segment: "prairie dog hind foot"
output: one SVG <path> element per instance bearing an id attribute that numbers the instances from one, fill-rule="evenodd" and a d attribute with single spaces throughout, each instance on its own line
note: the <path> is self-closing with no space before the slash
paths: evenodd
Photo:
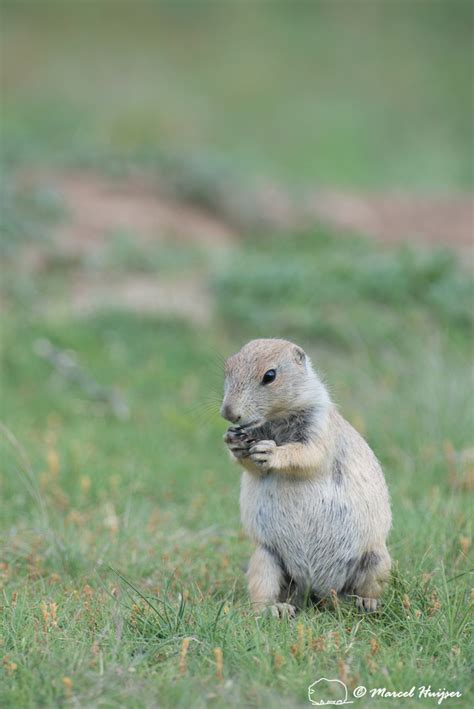
<path id="1" fill-rule="evenodd" d="M 289 603 L 280 602 L 265 606 L 262 609 L 263 613 L 279 619 L 288 618 L 295 618 L 296 614 L 296 607 Z"/>
<path id="2" fill-rule="evenodd" d="M 378 599 L 372 598 L 356 597 L 356 605 L 358 610 L 367 613 L 375 613 L 379 607 L 379 603 Z"/>

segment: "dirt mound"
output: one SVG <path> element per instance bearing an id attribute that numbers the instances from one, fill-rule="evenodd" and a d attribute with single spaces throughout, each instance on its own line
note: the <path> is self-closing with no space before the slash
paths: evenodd
<path id="1" fill-rule="evenodd" d="M 53 234 L 56 244 L 61 253 L 73 257 L 83 255 L 103 244 L 110 237 L 119 232 L 129 233 L 145 245 L 158 241 L 175 239 L 185 244 L 193 244 L 208 248 L 230 246 L 236 237 L 233 230 L 225 223 L 214 215 L 196 206 L 184 203 L 163 192 L 154 180 L 140 177 L 110 178 L 91 171 L 73 171 L 30 173 L 24 186 L 46 188 L 58 193 L 67 213 L 67 220 L 60 224 Z"/>
<path id="2" fill-rule="evenodd" d="M 139 313 L 158 314 L 172 317 L 188 319 L 195 323 L 205 324 L 209 322 L 212 309 L 212 300 L 207 288 L 205 279 L 197 276 L 181 278 L 158 278 L 140 274 L 108 279 L 90 277 L 86 278 L 79 276 L 71 283 L 70 303 L 74 312 L 84 316 L 101 308 L 126 310 Z"/>
<path id="3" fill-rule="evenodd" d="M 70 275 L 66 297 L 62 303 L 46 302 L 45 307 L 49 309 L 67 308 L 80 315 L 106 308 L 118 308 L 138 312 L 182 317 L 200 323 L 209 322 L 211 312 L 211 300 L 205 275 L 197 268 L 188 268 L 184 275 L 179 273 L 175 276 L 135 272 L 131 265 L 126 274 L 96 273 L 85 267 L 119 234 L 126 234 L 135 246 L 146 252 L 153 245 L 178 245 L 184 248 L 195 247 L 213 252 L 231 249 L 236 237 L 234 230 L 211 212 L 176 199 L 163 191 L 158 184 L 149 178 L 139 177 L 110 178 L 91 171 L 46 171 L 30 173 L 22 178 L 22 188 L 26 190 L 45 189 L 56 194 L 66 216 L 52 229 L 53 257 L 67 262 Z M 24 268 L 37 271 L 48 268 L 48 257 L 41 246 L 29 244 L 22 255 Z"/>
<path id="4" fill-rule="evenodd" d="M 460 251 L 472 249 L 474 242 L 474 202 L 471 196 L 422 196 L 397 193 L 381 194 L 361 194 L 336 191 L 318 191 L 307 196 L 305 202 L 309 218 L 327 224 L 332 227 L 344 231 L 356 232 L 377 238 L 387 243 L 409 242 L 437 246 L 447 246 Z"/>
<path id="5" fill-rule="evenodd" d="M 76 313 L 82 314 L 108 307 L 186 318 L 199 323 L 207 323 L 211 319 L 212 299 L 207 287 L 209 275 L 205 267 L 194 265 L 175 269 L 175 274 L 138 271 L 124 256 L 120 272 L 95 270 L 88 267 L 119 234 L 125 234 L 146 260 L 155 244 L 181 249 L 196 247 L 213 257 L 217 252 L 229 252 L 235 246 L 239 233 L 263 230 L 274 233 L 323 225 L 338 231 L 359 233 L 377 238 L 388 244 L 406 242 L 448 246 L 472 257 L 474 205 L 468 196 L 438 197 L 423 197 L 405 194 L 367 194 L 329 190 L 309 190 L 296 198 L 280 187 L 265 185 L 251 191 L 234 187 L 223 196 L 221 183 L 216 189 L 219 199 L 204 206 L 197 204 L 168 185 L 164 174 L 155 180 L 145 175 L 111 177 L 89 170 L 42 171 L 25 173 L 19 182 L 25 191 L 48 189 L 57 194 L 66 216 L 52 229 L 53 257 L 67 261 L 69 278 L 64 305 Z M 43 246 L 28 244 L 23 253 L 23 269 L 30 271 L 46 270 L 52 253 L 46 254 Z"/>

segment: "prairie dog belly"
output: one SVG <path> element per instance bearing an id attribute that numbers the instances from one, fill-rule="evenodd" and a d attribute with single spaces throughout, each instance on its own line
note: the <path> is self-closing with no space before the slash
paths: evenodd
<path id="1" fill-rule="evenodd" d="M 357 518 L 344 486 L 336 486 L 330 478 L 297 480 L 277 474 L 271 474 L 258 478 L 244 472 L 241 487 L 241 515 L 244 528 L 253 539 L 275 554 L 302 592 L 309 590 L 320 598 L 326 596 L 334 589 L 338 591 L 342 590 L 354 561 L 364 548 L 364 533 L 357 526 Z"/>

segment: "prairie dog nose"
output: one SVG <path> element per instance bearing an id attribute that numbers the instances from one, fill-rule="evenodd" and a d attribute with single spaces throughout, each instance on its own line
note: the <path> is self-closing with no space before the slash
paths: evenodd
<path id="1" fill-rule="evenodd" d="M 223 404 L 221 408 L 221 413 L 222 417 L 229 421 L 233 423 L 238 423 L 242 417 L 240 415 L 236 415 L 230 404 Z"/>

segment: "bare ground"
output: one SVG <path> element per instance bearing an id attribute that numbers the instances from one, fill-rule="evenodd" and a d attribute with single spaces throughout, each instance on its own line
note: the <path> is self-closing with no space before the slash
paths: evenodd
<path id="1" fill-rule="evenodd" d="M 196 246 L 209 252 L 228 251 L 236 240 L 236 234 L 232 227 L 211 213 L 195 205 L 180 201 L 163 192 L 155 181 L 139 177 L 114 179 L 89 171 L 31 172 L 21 180 L 24 190 L 47 189 L 58 194 L 67 216 L 53 229 L 52 236 L 54 258 L 68 261 L 70 276 L 64 302 L 57 304 L 46 302 L 45 307 L 55 310 L 66 307 L 80 316 L 106 307 L 114 307 L 137 312 L 161 314 L 190 319 L 195 322 L 207 323 L 211 315 L 212 305 L 205 275 L 199 268 L 174 276 L 165 276 L 131 271 L 125 274 L 97 273 L 85 267 L 85 260 L 91 262 L 118 233 L 126 233 L 138 247 L 146 251 L 151 245 Z M 23 265 L 30 270 L 41 270 L 48 267 L 48 256 L 42 248 L 36 244 L 27 246 L 23 255 Z"/>
<path id="2" fill-rule="evenodd" d="M 193 243 L 208 248 L 228 246 L 233 242 L 235 235 L 230 227 L 212 214 L 196 206 L 179 201 L 162 192 L 158 184 L 142 177 L 130 177 L 123 179 L 113 179 L 90 171 L 32 172 L 23 184 L 30 187 L 46 186 L 59 194 L 66 208 L 69 219 L 54 233 L 57 246 L 66 256 L 80 256 L 95 248 L 118 231 L 125 231 L 135 235 L 145 246 L 154 241 L 164 241 L 174 238 L 185 244 Z"/>
<path id="3" fill-rule="evenodd" d="M 471 250 L 474 244 L 474 202 L 471 195 L 436 196 L 416 195 L 400 193 L 376 194 L 350 193 L 337 191 L 318 191 L 306 198 L 306 206 L 309 213 L 314 219 L 328 224 L 342 231 L 358 232 L 379 239 L 389 244 L 402 242 L 421 243 L 430 246 L 448 246 L 462 253 Z"/>
<path id="4" fill-rule="evenodd" d="M 139 312 L 166 314 L 204 323 L 211 318 L 212 300 L 206 285 L 207 280 L 202 268 L 195 268 L 175 276 L 130 272 L 123 274 L 98 274 L 84 267 L 84 259 L 93 257 L 119 232 L 126 232 L 141 249 L 158 244 L 171 244 L 184 248 L 195 246 L 211 254 L 231 252 L 240 234 L 234 205 L 245 201 L 246 213 L 254 227 L 289 230 L 320 224 L 339 231 L 365 234 L 389 244 L 404 242 L 451 247 L 472 264 L 474 205 L 470 196 L 415 196 L 411 194 L 367 194 L 330 190 L 312 190 L 296 201 L 280 188 L 267 185 L 249 195 L 232 197 L 232 214 L 224 208 L 211 210 L 172 195 L 162 184 L 143 175 L 113 179 L 89 170 L 33 171 L 22 176 L 20 183 L 24 190 L 47 188 L 57 192 L 67 215 L 53 230 L 53 249 L 56 256 L 74 263 L 64 303 L 73 311 L 81 315 L 110 305 Z M 46 256 L 37 245 L 24 251 L 23 266 L 29 270 L 40 270 L 48 265 Z"/>

